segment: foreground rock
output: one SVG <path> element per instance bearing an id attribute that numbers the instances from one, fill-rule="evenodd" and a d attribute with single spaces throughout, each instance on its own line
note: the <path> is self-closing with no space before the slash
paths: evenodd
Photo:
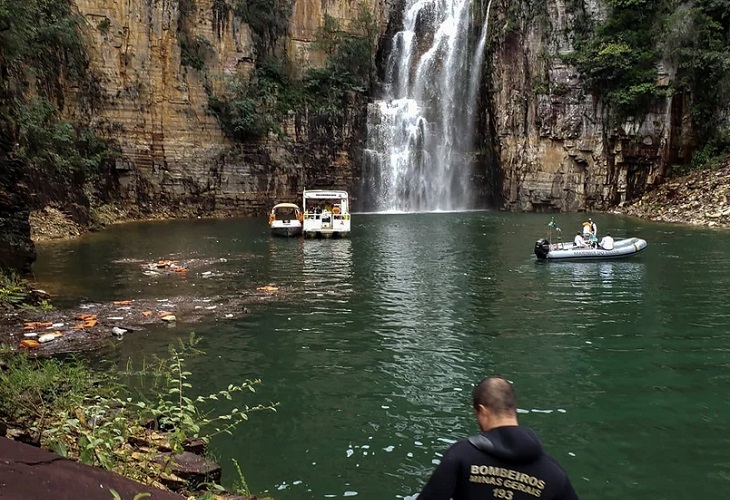
<path id="1" fill-rule="evenodd" d="M 632 204 L 618 208 L 614 212 L 662 222 L 678 223 L 714 227 L 730 227 L 730 158 L 720 168 L 693 172 L 684 176 L 670 179 Z"/>
<path id="2" fill-rule="evenodd" d="M 65 459 L 51 452 L 1 437 L 0 440 L 0 497 L 15 500 L 39 499 L 44 498 L 59 500 L 75 500 L 79 499 L 92 500 L 109 500 L 113 498 L 111 488 L 124 499 L 130 499 L 141 493 L 149 493 L 152 500 L 180 500 L 186 498 L 171 492 L 143 485 L 106 470 L 85 465 Z"/>

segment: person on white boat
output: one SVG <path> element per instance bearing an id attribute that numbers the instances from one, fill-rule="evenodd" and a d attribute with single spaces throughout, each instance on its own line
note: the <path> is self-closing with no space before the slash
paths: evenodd
<path id="1" fill-rule="evenodd" d="M 610 233 L 606 233 L 606 234 L 601 240 L 600 245 L 599 243 L 600 248 L 604 249 L 605 250 L 612 250 L 614 247 L 614 240 L 611 236 Z"/>
<path id="2" fill-rule="evenodd" d="M 580 231 L 576 233 L 573 244 L 574 247 L 585 247 L 586 245 L 584 238 Z"/>

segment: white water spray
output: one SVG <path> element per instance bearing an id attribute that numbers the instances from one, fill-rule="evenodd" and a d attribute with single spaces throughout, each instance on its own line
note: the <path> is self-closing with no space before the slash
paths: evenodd
<path id="1" fill-rule="evenodd" d="M 400 212 L 473 209 L 471 178 L 473 144 L 477 101 L 481 80 L 491 0 L 488 6 L 478 45 L 473 50 L 470 34 L 473 23 L 470 0 L 406 0 L 402 30 L 395 35 L 386 68 L 385 96 L 370 105 L 368 111 L 368 142 L 364 175 L 374 210 Z"/>

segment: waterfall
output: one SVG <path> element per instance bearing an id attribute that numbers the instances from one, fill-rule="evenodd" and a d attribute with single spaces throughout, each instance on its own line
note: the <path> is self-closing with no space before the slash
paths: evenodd
<path id="1" fill-rule="evenodd" d="M 383 96 L 368 106 L 368 136 L 363 177 L 373 210 L 398 212 L 445 211 L 474 208 L 471 180 L 476 112 L 488 28 L 489 2 L 479 41 L 474 49 L 471 34 L 473 23 L 472 0 L 405 0 L 402 29 L 393 37 L 390 54 L 387 60 Z"/>

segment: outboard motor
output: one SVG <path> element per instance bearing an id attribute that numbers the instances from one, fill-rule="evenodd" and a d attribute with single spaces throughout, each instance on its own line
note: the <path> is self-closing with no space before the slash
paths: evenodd
<path id="1" fill-rule="evenodd" d="M 538 240 L 535 244 L 534 251 L 535 254 L 538 259 L 543 260 L 547 259 L 547 256 L 550 250 L 550 242 L 546 239 L 543 238 Z"/>

